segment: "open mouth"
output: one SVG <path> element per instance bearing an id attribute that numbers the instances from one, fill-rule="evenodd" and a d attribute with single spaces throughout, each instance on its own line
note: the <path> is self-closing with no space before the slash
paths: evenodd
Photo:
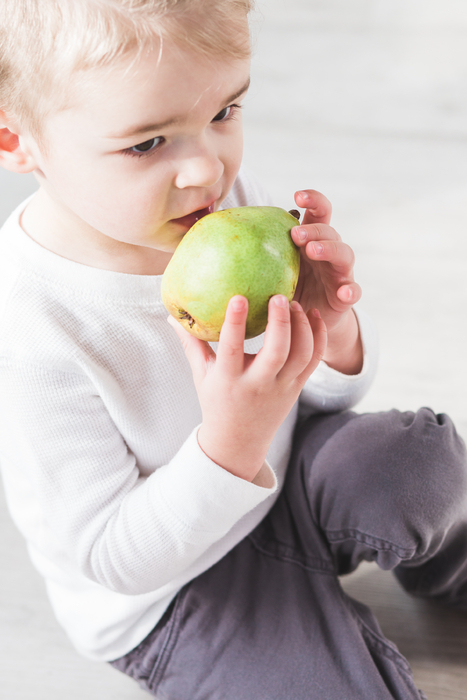
<path id="1" fill-rule="evenodd" d="M 198 210 L 182 217 L 170 220 L 171 222 L 185 227 L 190 228 L 199 220 L 205 216 L 209 214 L 214 212 L 214 203 L 208 207 Z"/>

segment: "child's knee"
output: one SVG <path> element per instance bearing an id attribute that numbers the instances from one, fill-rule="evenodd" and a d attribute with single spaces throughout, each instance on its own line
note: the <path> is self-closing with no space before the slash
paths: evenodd
<path id="1" fill-rule="evenodd" d="M 424 555 L 437 539 L 442 536 L 460 516 L 465 506 L 465 496 L 467 489 L 467 463 L 464 443 L 458 436 L 450 419 L 444 415 L 436 415 L 429 409 L 423 408 L 415 413 L 394 411 L 374 414 L 352 415 L 326 442 L 315 456 L 309 482 L 312 505 L 322 528 L 328 533 L 352 533 L 357 537 L 372 537 L 383 546 L 396 546 L 409 557 Z"/>
<path id="2" fill-rule="evenodd" d="M 450 418 L 444 414 L 435 414 L 431 409 L 421 408 L 416 413 L 408 412 L 404 413 L 390 412 L 394 423 L 392 433 L 392 454 L 389 459 L 389 466 L 394 469 L 393 485 L 396 496 L 407 509 L 414 508 L 414 517 L 435 528 L 447 527 L 456 519 L 463 510 L 467 488 L 467 460 L 464 442 L 458 435 Z"/>

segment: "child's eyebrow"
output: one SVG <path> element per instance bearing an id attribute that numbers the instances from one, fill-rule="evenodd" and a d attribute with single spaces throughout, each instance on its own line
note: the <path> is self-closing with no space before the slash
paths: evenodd
<path id="1" fill-rule="evenodd" d="M 245 92 L 247 91 L 250 86 L 251 78 L 249 77 L 246 82 L 239 90 L 229 97 L 227 99 L 224 103 L 221 109 L 221 110 L 228 106 L 237 99 Z"/>
<path id="2" fill-rule="evenodd" d="M 113 134 L 108 137 L 112 139 L 121 139 L 139 136 L 149 132 L 159 132 L 168 127 L 174 125 L 181 123 L 184 119 L 184 117 L 172 117 L 162 122 L 149 124 L 138 125 L 130 128 L 119 134 Z M 220 109 L 220 111 L 240 97 L 243 93 L 247 91 L 250 85 L 251 78 L 249 77 L 246 83 L 236 92 L 227 98 Z"/>

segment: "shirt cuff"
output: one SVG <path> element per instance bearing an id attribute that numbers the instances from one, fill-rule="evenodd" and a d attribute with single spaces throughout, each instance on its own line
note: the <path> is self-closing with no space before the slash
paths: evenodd
<path id="1" fill-rule="evenodd" d="M 167 510 L 178 522 L 178 529 L 183 531 L 183 540 L 197 542 L 201 539 L 217 539 L 225 534 L 247 513 L 265 500 L 277 490 L 278 486 L 276 475 L 268 464 L 264 463 L 254 480 L 250 482 L 233 475 L 214 462 L 202 451 L 197 441 L 198 426 L 191 434 L 169 464 L 159 468 L 153 476 L 157 476 L 157 497 L 164 501 Z"/>

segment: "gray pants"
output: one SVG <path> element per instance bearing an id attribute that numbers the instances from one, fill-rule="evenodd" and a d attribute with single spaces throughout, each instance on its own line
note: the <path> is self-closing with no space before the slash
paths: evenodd
<path id="1" fill-rule="evenodd" d="M 142 687 L 161 700 L 418 700 L 426 696 L 416 689 L 408 663 L 393 644 L 384 637 L 370 609 L 345 595 L 337 576 L 354 570 L 362 560 L 375 561 L 384 569 L 392 569 L 403 586 L 412 593 L 467 608 L 467 464 L 464 446 L 448 417 L 423 409 L 414 414 L 396 412 L 357 415 L 351 412 L 313 417 L 298 429 L 284 489 L 272 510 L 256 529 L 218 563 L 183 588 L 156 627 L 136 649 L 111 664 L 137 680 Z"/>

